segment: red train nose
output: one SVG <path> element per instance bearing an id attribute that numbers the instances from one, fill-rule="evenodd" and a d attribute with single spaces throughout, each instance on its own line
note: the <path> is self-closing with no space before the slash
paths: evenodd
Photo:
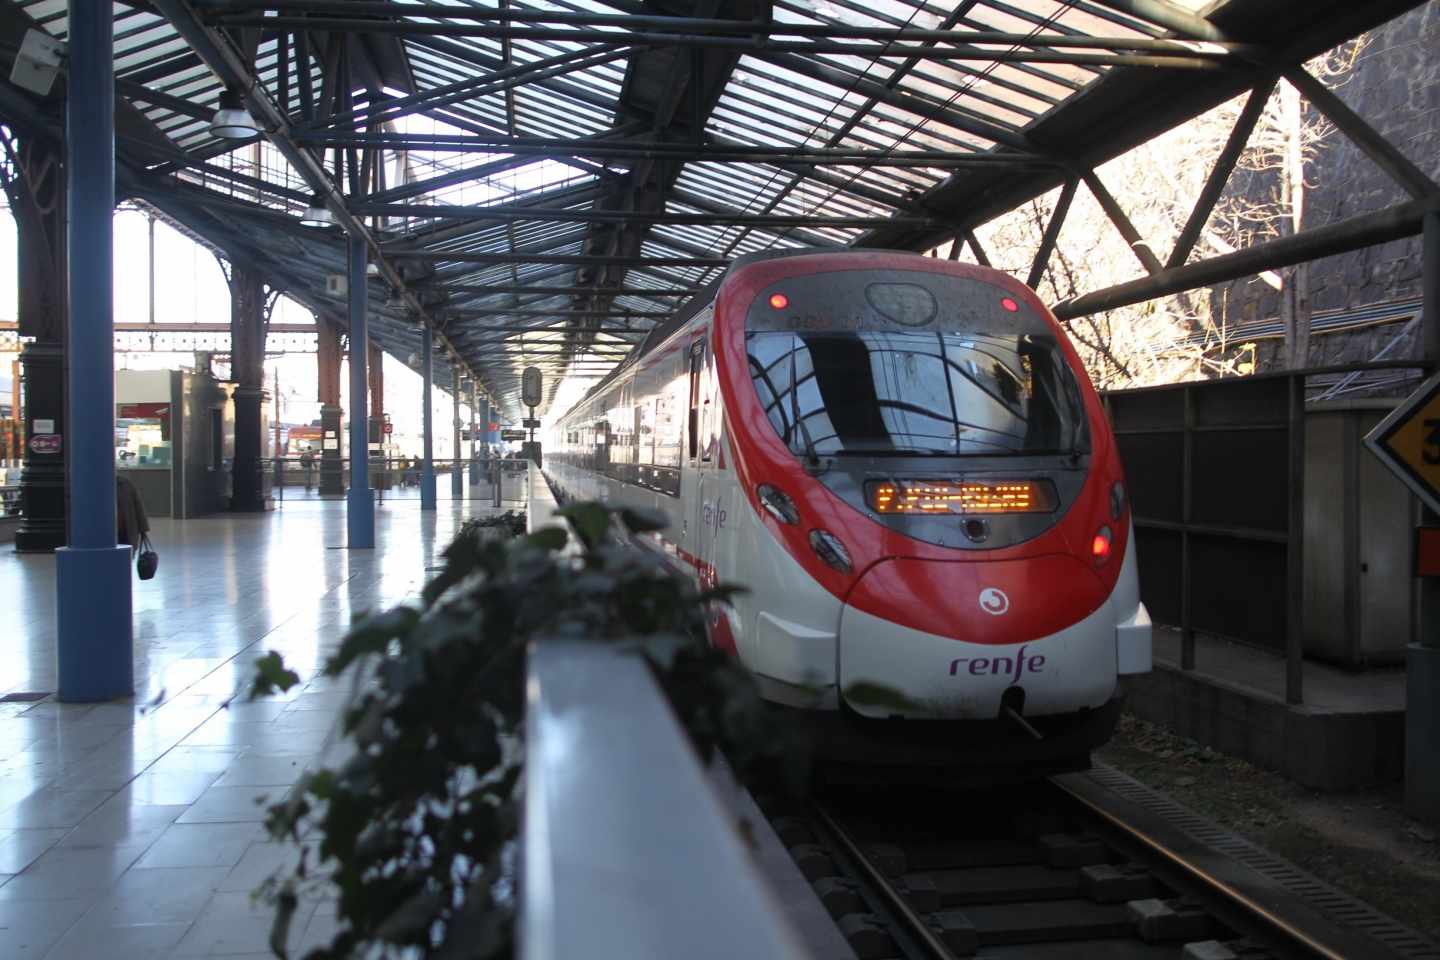
<path id="1" fill-rule="evenodd" d="M 1019 560 L 979 562 L 927 560 L 900 558 L 883 561 L 869 569 L 846 597 L 848 605 L 909 628 L 972 643 L 1015 644 L 1054 634 L 1078 622 L 1101 606 L 1106 598 L 1105 586 L 1091 567 L 1068 555 L 1049 555 Z"/>

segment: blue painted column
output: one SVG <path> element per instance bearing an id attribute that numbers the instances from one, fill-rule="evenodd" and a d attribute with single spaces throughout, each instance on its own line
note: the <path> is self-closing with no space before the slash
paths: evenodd
<path id="1" fill-rule="evenodd" d="M 484 396 L 481 400 L 480 422 L 481 456 L 488 457 L 490 440 L 489 425 L 492 414 L 492 410 L 489 396 Z"/>
<path id="2" fill-rule="evenodd" d="M 422 405 L 422 435 L 421 510 L 436 511 L 437 494 L 433 462 L 433 412 L 432 408 L 433 352 L 433 336 L 429 326 L 421 326 Z"/>
<path id="3" fill-rule="evenodd" d="M 112 290 L 113 284 L 114 129 L 113 14 L 110 4 L 71 0 L 69 7 L 69 72 L 66 108 L 66 157 L 68 184 L 68 427 L 58 438 L 69 447 L 70 545 L 57 550 L 57 669 L 59 698 L 66 702 L 93 702 L 129 696 L 134 692 L 130 549 L 117 544 Z"/>
<path id="4" fill-rule="evenodd" d="M 463 499 L 463 486 L 464 480 L 461 468 L 461 435 L 462 423 L 460 415 L 460 375 L 458 362 L 452 359 L 451 365 L 452 379 L 453 428 L 451 486 L 452 497 L 456 500 Z"/>
<path id="5" fill-rule="evenodd" d="M 472 486 L 479 483 L 478 446 L 478 388 L 476 382 L 472 377 L 469 402 L 470 423 L 469 482 Z"/>
<path id="6" fill-rule="evenodd" d="M 374 506 L 368 480 L 369 454 L 369 425 L 367 361 L 369 352 L 368 329 L 367 247 L 362 237 L 352 235 L 349 239 L 349 276 L 348 280 L 350 387 L 349 392 L 349 433 L 350 485 L 347 494 L 347 520 L 348 544 L 351 549 L 369 549 L 375 547 Z"/>

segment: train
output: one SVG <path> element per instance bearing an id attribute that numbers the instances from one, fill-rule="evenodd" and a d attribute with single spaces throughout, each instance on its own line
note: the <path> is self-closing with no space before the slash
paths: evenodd
<path id="1" fill-rule="evenodd" d="M 1151 623 L 1139 593 L 1132 517 L 1115 436 L 1080 359 L 1057 320 L 1032 289 L 998 270 L 915 254 L 848 249 L 755 254 L 739 258 L 552 424 L 545 442 L 545 472 L 558 499 L 592 499 L 667 513 L 671 527 L 641 541 L 705 585 L 724 582 L 748 588 L 710 616 L 709 643 L 739 659 L 775 707 L 802 712 L 856 763 L 951 762 L 1049 771 L 1079 767 L 1114 732 L 1123 678 L 1151 668 Z"/>

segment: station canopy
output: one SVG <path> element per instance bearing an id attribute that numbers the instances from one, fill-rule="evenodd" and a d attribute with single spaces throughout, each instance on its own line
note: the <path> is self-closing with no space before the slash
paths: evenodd
<path id="1" fill-rule="evenodd" d="M 262 271 L 270 285 L 344 324 L 346 299 L 332 278 L 345 272 L 347 233 L 364 235 L 370 254 L 371 336 L 402 361 L 415 357 L 424 327 L 439 339 L 442 387 L 452 365 L 512 416 L 519 416 L 519 373 L 527 364 L 544 368 L 549 392 L 564 374 L 602 374 L 737 255 L 774 248 L 863 246 L 928 251 L 1173 127 L 1418 4 L 1412 0 L 951 0 L 650 0 L 410 0 L 128 0 L 114 3 L 118 197 L 147 207 L 223 255 Z M 29 29 L 67 36 L 65 0 L 0 0 L 0 64 L 8 68 Z M 61 135 L 64 79 L 45 97 L 0 82 L 0 114 L 17 137 Z M 248 112 L 258 131 L 215 130 L 216 111 L 227 106 Z M 333 226 L 306 225 L 319 207 Z"/>

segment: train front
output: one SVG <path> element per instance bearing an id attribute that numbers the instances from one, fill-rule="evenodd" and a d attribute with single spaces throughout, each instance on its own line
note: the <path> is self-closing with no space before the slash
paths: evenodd
<path id="1" fill-rule="evenodd" d="M 901 254 L 852 253 L 791 258 L 752 265 L 722 297 L 721 315 L 743 320 L 744 376 L 732 376 L 736 462 L 758 518 L 792 560 L 836 602 L 833 612 L 816 602 L 809 630 L 834 630 L 836 705 L 846 714 L 878 721 L 978 721 L 945 727 L 998 728 L 1040 739 L 1078 738 L 1081 750 L 1107 738 L 1118 710 L 1118 676 L 1150 669 L 1150 622 L 1139 597 L 1131 522 L 1119 458 L 1097 395 L 1054 317 L 1027 287 L 996 271 Z M 786 631 L 772 629 L 751 644 L 787 644 Z M 754 603 L 771 602 L 761 585 Z M 773 663 L 774 649 L 757 658 Z"/>

